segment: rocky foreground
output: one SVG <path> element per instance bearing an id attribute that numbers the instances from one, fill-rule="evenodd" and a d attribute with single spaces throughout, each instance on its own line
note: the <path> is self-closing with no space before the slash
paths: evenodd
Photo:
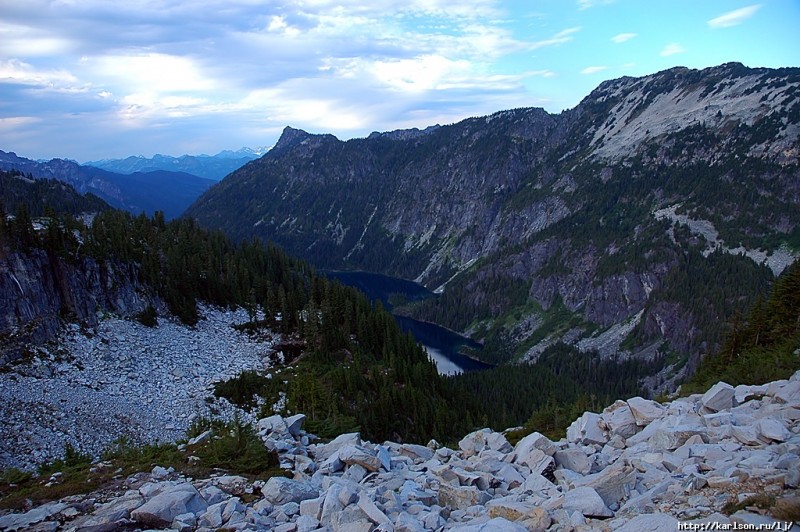
<path id="1" fill-rule="evenodd" d="M 27 469 L 62 456 L 65 443 L 95 456 L 120 436 L 139 443 L 172 442 L 182 437 L 194 419 L 205 416 L 231 417 L 236 409 L 225 401 L 211 401 L 214 382 L 235 376 L 246 370 L 265 369 L 274 343 L 254 339 L 233 329 L 232 324 L 248 322 L 245 310 L 232 311 L 201 307 L 204 318 L 192 328 L 162 317 L 157 328 L 146 327 L 134 321 L 107 316 L 94 328 L 84 331 L 75 323 L 61 331 L 57 345 L 39 347 L 35 354 L 0 373 L 0 468 L 15 467 Z"/>
<path id="2" fill-rule="evenodd" d="M 378 444 L 362 441 L 358 434 L 344 434 L 327 443 L 312 443 L 315 438 L 302 430 L 304 415 L 260 419 L 256 426 L 265 446 L 278 452 L 282 467 L 291 477 L 252 482 L 241 476 L 223 476 L 193 480 L 161 467 L 125 478 L 124 494 L 108 499 L 97 493 L 52 502 L 23 513 L 0 516 L 0 530 L 65 530 L 88 531 L 160 529 L 192 530 L 359 531 L 391 531 L 457 530 L 462 531 L 609 530 L 633 531 L 695 529 L 709 523 L 744 529 L 762 524 L 785 531 L 793 526 L 747 507 L 728 516 L 721 513 L 727 503 L 746 502 L 754 495 L 773 495 L 786 507 L 794 506 L 797 520 L 797 488 L 800 483 L 800 375 L 798 371 L 791 379 L 758 386 L 730 386 L 721 382 L 706 393 L 663 404 L 640 398 L 618 401 L 599 414 L 586 412 L 569 427 L 565 438 L 556 443 L 535 432 L 512 446 L 503 434 L 484 429 L 465 436 L 454 449 L 389 442 Z"/>

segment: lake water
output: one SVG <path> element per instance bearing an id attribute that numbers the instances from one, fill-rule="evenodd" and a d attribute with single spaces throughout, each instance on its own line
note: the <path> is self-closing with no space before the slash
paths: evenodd
<path id="1" fill-rule="evenodd" d="M 425 349 L 435 363 L 440 374 L 450 375 L 468 371 L 487 369 L 493 367 L 463 355 L 459 351 L 463 346 L 474 350 L 480 350 L 482 346 L 470 339 L 437 325 L 401 316 L 394 316 L 398 323 L 404 331 L 410 332 Z M 423 286 L 413 282 L 379 274 L 364 272 L 347 272 L 325 271 L 325 275 L 338 280 L 343 284 L 359 289 L 372 300 L 380 300 L 386 308 L 391 309 L 390 300 L 398 296 L 407 301 L 414 301 L 438 296 Z"/>

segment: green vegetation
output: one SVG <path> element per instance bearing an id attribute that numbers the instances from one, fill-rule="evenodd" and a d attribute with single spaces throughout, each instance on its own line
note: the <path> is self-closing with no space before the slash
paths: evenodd
<path id="1" fill-rule="evenodd" d="M 587 409 L 605 407 L 616 399 L 644 394 L 638 384 L 640 377 L 654 373 L 660 366 L 660 361 L 649 362 L 636 360 L 603 360 L 594 352 L 581 353 L 575 347 L 557 343 L 545 350 L 536 363 L 500 366 L 486 371 L 467 373 L 449 378 L 455 387 L 474 398 L 481 409 L 479 424 L 499 430 L 524 424 L 527 432 L 536 430 L 561 439 L 567 425 Z"/>
<path id="2" fill-rule="evenodd" d="M 702 361 L 696 373 L 681 389 L 686 394 L 703 392 L 716 382 L 722 380 L 732 385 L 745 384 L 758 384 L 779 379 L 787 378 L 800 368 L 800 299 L 800 262 L 795 262 L 776 280 L 767 301 L 757 298 L 745 320 L 740 313 L 734 316 L 726 340 L 716 355 L 707 357 Z"/>
<path id="3" fill-rule="evenodd" d="M 402 333 L 392 316 L 379 305 L 373 306 L 360 292 L 315 274 L 308 265 L 290 258 L 275 246 L 265 246 L 256 241 L 235 244 L 218 232 L 207 232 L 188 219 L 166 222 L 161 212 L 150 218 L 112 210 L 98 213 L 89 227 L 67 215 L 49 218 L 50 231 L 35 233 L 22 208 L 12 231 L 1 233 L 8 249 L 24 253 L 40 253 L 42 248 L 56 260 L 94 260 L 102 267 L 132 278 L 166 304 L 170 311 L 189 326 L 201 319 L 198 301 L 224 307 L 243 306 L 255 318 L 257 314 L 265 318 L 249 325 L 253 333 L 265 328 L 281 333 L 304 353 L 296 365 L 299 370 L 287 385 L 288 406 L 295 411 L 311 407 L 309 398 L 317 398 L 326 408 L 311 408 L 310 422 L 339 427 L 343 418 L 351 426 L 358 426 L 365 437 L 378 441 L 395 437 L 425 443 L 431 438 L 448 439 L 470 428 L 468 412 L 470 402 L 456 396 L 412 337 Z M 250 405 L 262 381 L 256 376 L 246 375 L 237 380 L 218 385 L 217 393 L 229 397 L 235 404 Z M 158 323 L 152 307 L 135 317 L 147 325 Z M 272 398 L 276 391 L 266 391 Z"/>
<path id="4" fill-rule="evenodd" d="M 118 480 L 136 472 L 151 470 L 154 466 L 171 467 L 181 473 L 195 477 L 206 476 L 215 470 L 224 470 L 232 474 L 244 475 L 252 479 L 262 479 L 285 474 L 279 469 L 277 454 L 268 451 L 249 425 L 236 420 L 227 423 L 217 420 L 202 420 L 193 426 L 187 435 L 194 436 L 205 430 L 212 430 L 210 437 L 204 442 L 181 449 L 175 443 L 155 445 L 135 445 L 124 439 L 114 443 L 102 453 L 100 462 L 94 463 L 90 456 L 76 452 L 71 445 L 67 444 L 64 458 L 41 466 L 37 474 L 10 469 L 0 472 L 0 508 L 21 510 L 31 503 L 35 505 L 116 484 Z"/>
<path id="5" fill-rule="evenodd" d="M 30 174 L 26 175 L 19 171 L 14 169 L 6 171 L 0 169 L 0 198 L 3 205 L 0 205 L 0 212 L 7 211 L 12 214 L 22 205 L 31 217 L 45 216 L 50 212 L 68 213 L 73 215 L 107 210 L 111 207 L 99 198 L 91 194 L 81 196 L 71 185 L 52 179 L 35 179 Z"/>

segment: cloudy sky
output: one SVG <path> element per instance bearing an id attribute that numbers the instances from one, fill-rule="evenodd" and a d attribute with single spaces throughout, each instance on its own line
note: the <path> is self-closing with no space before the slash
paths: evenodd
<path id="1" fill-rule="evenodd" d="M 330 132 L 343 139 L 365 136 L 371 132 L 448 123 L 509 108 L 535 106 L 556 113 L 574 106 L 604 79 L 649 74 L 678 65 L 699 68 L 736 60 L 748 66 L 800 66 L 800 0 L 791 0 L 517 0 L 153 0 L 0 0 L 0 149 L 31 158 L 67 157 L 81 161 L 132 155 L 216 153 L 221 150 L 274 144 L 286 124 L 315 133 Z"/>

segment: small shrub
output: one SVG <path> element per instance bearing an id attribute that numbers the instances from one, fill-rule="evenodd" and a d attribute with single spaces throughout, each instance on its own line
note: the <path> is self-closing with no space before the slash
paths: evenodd
<path id="1" fill-rule="evenodd" d="M 223 425 L 212 426 L 215 435 L 205 444 L 194 451 L 200 459 L 200 465 L 207 468 L 219 468 L 241 474 L 259 475 L 277 467 L 279 461 L 276 453 L 268 451 L 251 426 L 237 418 L 231 422 Z"/>
<path id="2" fill-rule="evenodd" d="M 755 507 L 764 510 L 768 510 L 774 506 L 776 502 L 776 500 L 774 496 L 763 494 L 759 494 L 748 497 L 739 503 L 734 497 L 722 508 L 722 512 L 727 515 L 731 515 L 736 512 L 751 507 Z"/>
<path id="3" fill-rule="evenodd" d="M 789 522 L 800 522 L 800 497 L 791 497 L 777 500 L 772 510 L 772 515 L 777 519 Z"/>
<path id="4" fill-rule="evenodd" d="M 26 482 L 32 478 L 33 474 L 16 468 L 10 468 L 3 470 L 0 474 L 0 483 L 5 484 L 18 484 Z"/>

